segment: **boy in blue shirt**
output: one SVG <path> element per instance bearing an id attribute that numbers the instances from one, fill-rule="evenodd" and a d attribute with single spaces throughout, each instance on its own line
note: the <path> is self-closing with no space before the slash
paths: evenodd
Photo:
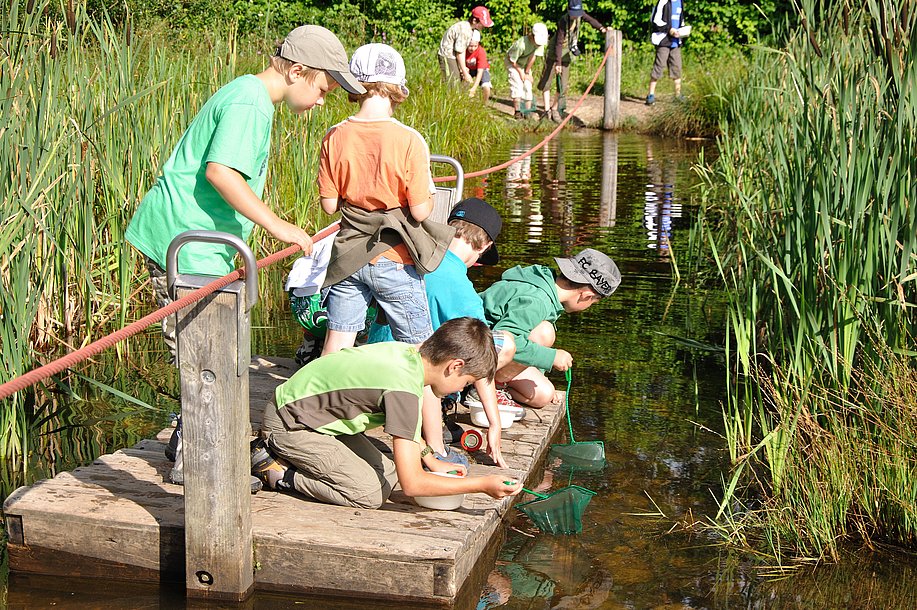
<path id="1" fill-rule="evenodd" d="M 469 268 L 475 264 L 494 265 L 500 260 L 495 242 L 502 228 L 502 219 L 494 208 L 481 199 L 469 198 L 458 203 L 451 213 L 447 223 L 457 230 L 443 259 L 436 270 L 424 276 L 425 287 L 433 329 L 438 328 L 449 319 L 468 317 L 485 320 L 483 304 L 467 274 Z M 500 448 L 501 431 L 497 395 L 493 380 L 484 378 L 476 381 L 474 385 L 489 420 L 487 452 L 499 466 L 506 467 Z M 441 401 L 427 388 L 424 398 L 423 419 L 423 437 L 439 456 L 446 456 L 446 451 L 442 431 L 442 418 Z M 497 331 L 494 335 L 494 342 L 498 352 L 498 369 L 512 362 L 515 351 L 515 344 L 510 333 Z M 370 331 L 369 343 L 394 340 L 388 326 L 374 324 Z"/>

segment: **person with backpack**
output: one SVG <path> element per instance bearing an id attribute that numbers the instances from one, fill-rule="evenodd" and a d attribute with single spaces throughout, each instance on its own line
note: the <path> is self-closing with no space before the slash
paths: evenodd
<path id="1" fill-rule="evenodd" d="M 676 99 L 681 99 L 682 60 L 680 51 L 683 41 L 690 31 L 690 26 L 685 26 L 684 0 L 658 0 L 652 14 L 651 23 L 651 42 L 656 48 L 654 64 L 650 76 L 649 90 L 645 103 L 652 106 L 655 102 L 655 91 L 658 80 L 662 77 L 664 69 L 668 68 L 669 76 L 673 79 Z"/>

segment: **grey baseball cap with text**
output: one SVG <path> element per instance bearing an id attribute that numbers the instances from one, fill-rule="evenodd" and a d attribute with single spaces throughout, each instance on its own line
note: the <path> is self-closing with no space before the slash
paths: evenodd
<path id="1" fill-rule="evenodd" d="M 583 250 L 574 256 L 567 258 L 556 257 L 555 260 L 563 276 L 575 283 L 591 285 L 600 296 L 606 297 L 613 293 L 621 281 L 620 272 L 612 259 L 606 255 L 594 249 L 588 248 Z"/>
<path id="2" fill-rule="evenodd" d="M 337 36 L 326 28 L 315 25 L 303 25 L 291 31 L 277 50 L 277 55 L 295 63 L 299 63 L 311 68 L 325 71 L 342 87 L 350 93 L 361 94 L 367 92 L 350 71 L 347 53 Z"/>

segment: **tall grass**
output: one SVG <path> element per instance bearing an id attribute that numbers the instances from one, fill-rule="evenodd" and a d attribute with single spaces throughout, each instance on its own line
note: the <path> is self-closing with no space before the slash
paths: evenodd
<path id="1" fill-rule="evenodd" d="M 720 156 L 707 175 L 710 184 L 730 205 L 705 209 L 703 234 L 731 300 L 728 319 L 729 400 L 723 411 L 728 443 L 735 470 L 726 485 L 720 513 L 736 541 L 751 536 L 764 543 L 772 557 L 836 557 L 842 541 L 853 535 L 869 543 L 880 539 L 911 546 L 917 542 L 917 387 L 914 383 L 914 308 L 917 303 L 917 154 L 917 2 L 883 0 L 843 1 L 839 7 L 801 0 L 801 27 L 790 35 L 783 50 L 758 50 L 750 63 L 748 85 L 735 90 L 731 112 L 720 140 Z"/>
<path id="2" fill-rule="evenodd" d="M 50 0 L 10 0 L 0 14 L 0 179 L 3 189 L 0 204 L 0 380 L 8 380 L 55 356 L 119 327 L 153 305 L 137 253 L 124 240 L 124 231 L 135 209 L 195 113 L 215 90 L 239 75 L 263 70 L 272 42 L 237 37 L 230 25 L 224 32 L 203 32 L 195 37 L 176 37 L 164 26 L 133 30 L 130 19 L 117 28 L 107 18 L 89 18 L 82 2 L 57 3 Z M 435 57 L 415 54 L 405 49 L 412 95 L 395 116 L 426 134 L 432 151 L 457 156 L 468 169 L 479 169 L 478 155 L 509 134 L 503 122 L 484 120 L 476 103 L 441 84 Z M 275 120 L 270 169 L 264 198 L 280 215 L 313 231 L 329 221 L 317 211 L 315 181 L 319 141 L 329 126 L 356 110 L 341 91 L 334 91 L 323 109 L 300 118 L 281 108 Z M 24 391 L 4 402 L 0 411 L 0 459 L 17 459 L 28 452 L 30 415 L 47 405 L 49 393 L 41 389 Z M 280 248 L 263 232 L 256 232 L 252 243 L 257 255 Z M 351 50 L 364 40 L 347 40 Z"/>

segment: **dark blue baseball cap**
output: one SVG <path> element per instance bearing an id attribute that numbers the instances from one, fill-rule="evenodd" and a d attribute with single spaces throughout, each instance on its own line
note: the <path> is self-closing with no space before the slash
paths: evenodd
<path id="1" fill-rule="evenodd" d="M 477 198 L 469 198 L 460 202 L 453 208 L 448 220 L 459 219 L 475 225 L 484 230 L 492 242 L 491 247 L 480 255 L 478 262 L 483 265 L 494 265 L 500 260 L 496 244 L 496 240 L 502 230 L 502 219 L 498 211 L 481 199 Z"/>
<path id="2" fill-rule="evenodd" d="M 568 14 L 572 17 L 580 17 L 585 14 L 583 6 L 582 0 L 569 0 L 568 5 Z"/>

